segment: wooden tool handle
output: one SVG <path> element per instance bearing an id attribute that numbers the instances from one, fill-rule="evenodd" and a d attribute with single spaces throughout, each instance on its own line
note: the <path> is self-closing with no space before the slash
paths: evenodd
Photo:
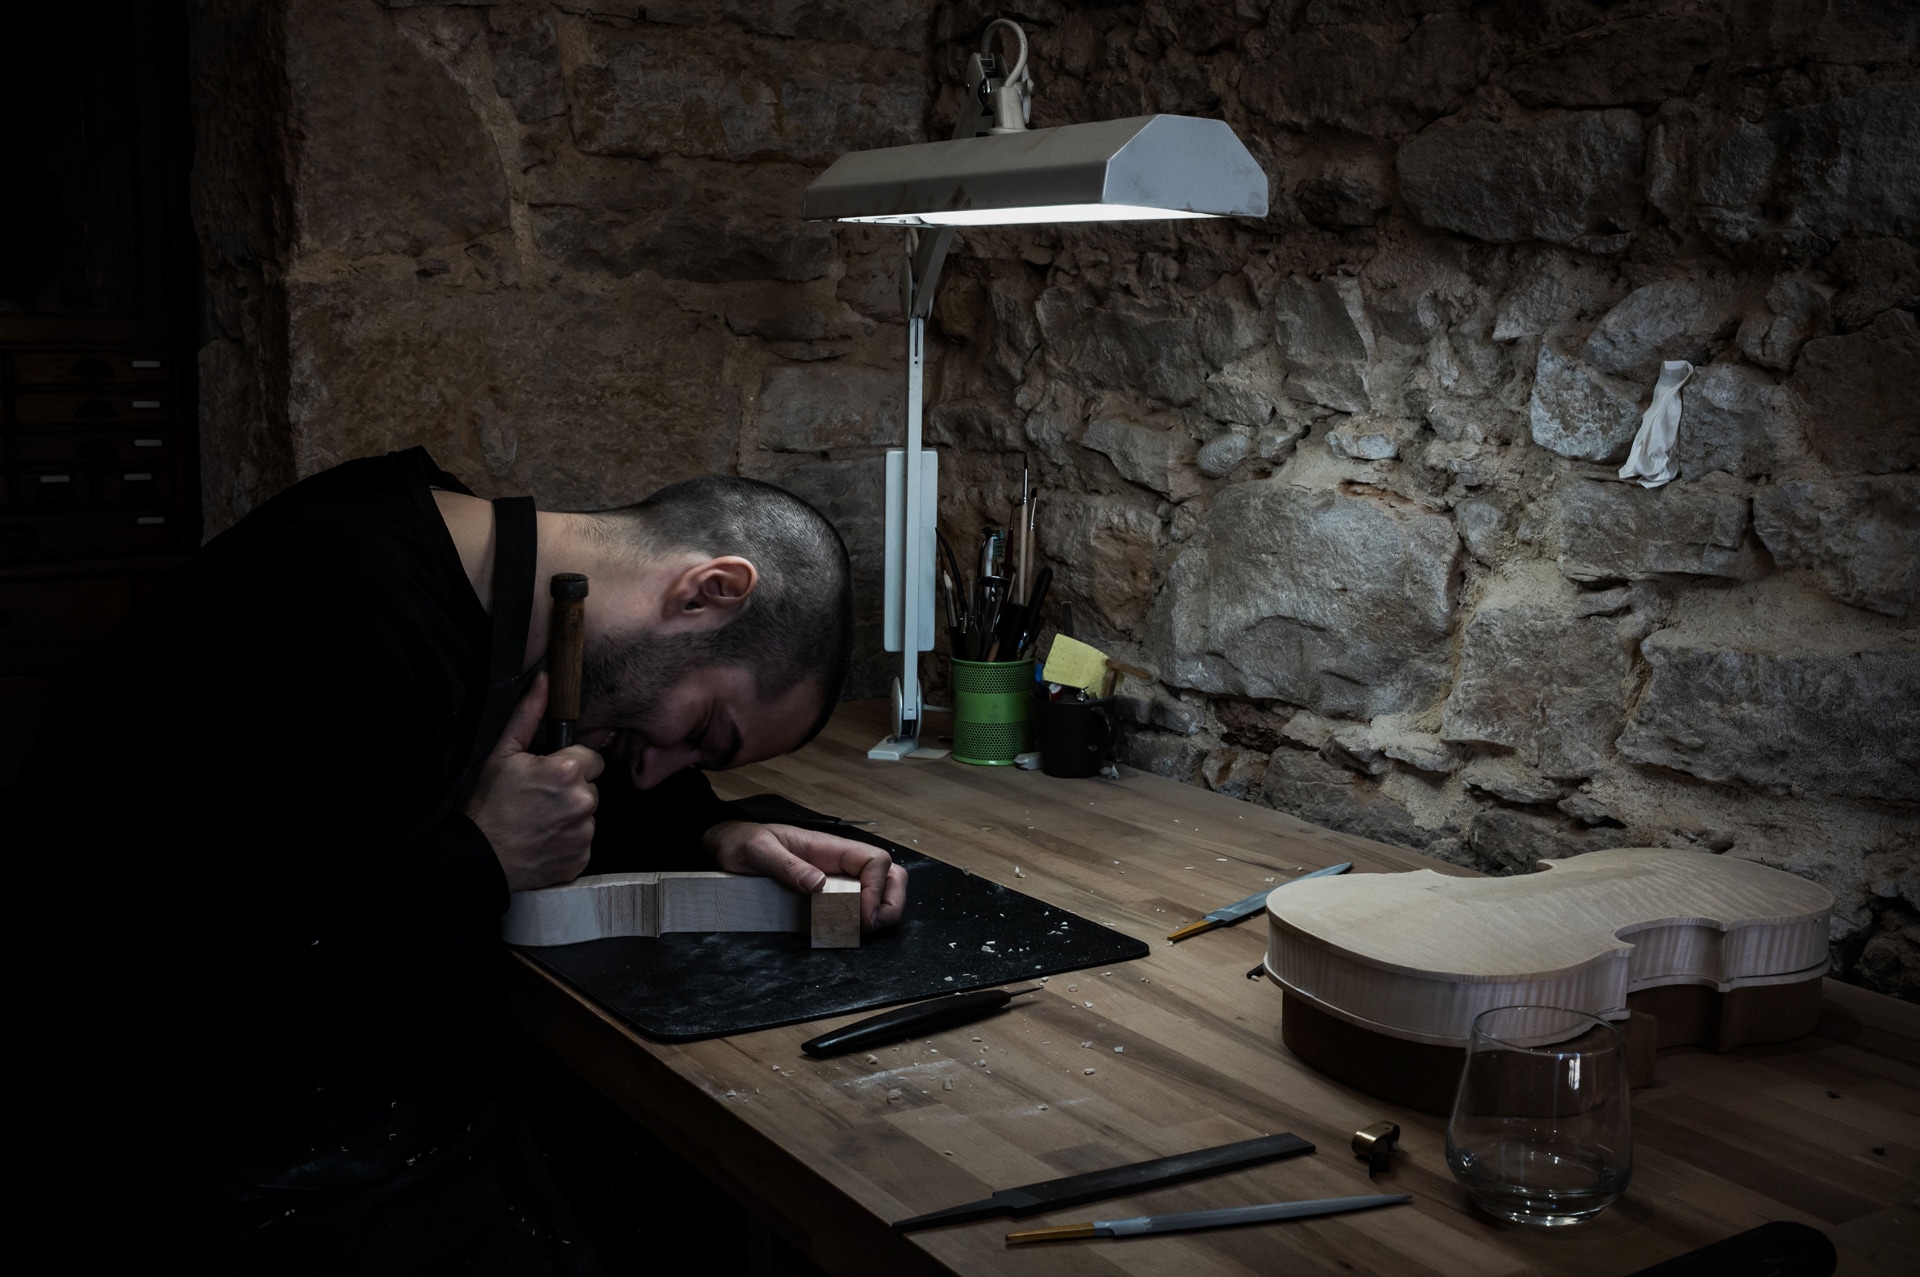
<path id="1" fill-rule="evenodd" d="M 551 578 L 552 611 L 548 637 L 547 666 L 550 681 L 547 717 L 550 749 L 557 750 L 571 745 L 574 727 L 581 711 L 581 695 L 585 604 L 588 593 L 588 579 L 579 573 L 559 573 Z"/>

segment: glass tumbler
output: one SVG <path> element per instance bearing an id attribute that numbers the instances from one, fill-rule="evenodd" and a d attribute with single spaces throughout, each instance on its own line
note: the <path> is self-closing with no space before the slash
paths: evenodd
<path id="1" fill-rule="evenodd" d="M 1513 1222 L 1551 1226 L 1576 1223 L 1600 1213 L 1627 1188 L 1632 1172 L 1629 1088 L 1624 1037 L 1612 1024 L 1583 1013 L 1540 1005 L 1494 1008 L 1476 1016 L 1446 1140 L 1447 1162 L 1482 1209 Z"/>

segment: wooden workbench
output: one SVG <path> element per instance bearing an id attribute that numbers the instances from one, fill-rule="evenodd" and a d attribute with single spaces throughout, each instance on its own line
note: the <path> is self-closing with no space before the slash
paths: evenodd
<path id="1" fill-rule="evenodd" d="M 797 755 L 714 777 L 727 798 L 772 790 L 822 812 L 874 821 L 880 834 L 1153 943 L 1148 959 L 1050 979 L 1042 994 L 986 1022 L 866 1056 L 810 1061 L 797 1047 L 836 1020 L 681 1046 L 649 1043 L 522 958 L 517 961 L 509 1000 L 517 1023 L 679 1154 L 763 1217 L 772 1229 L 831 1273 L 1298 1273 L 1621 1274 L 1772 1219 L 1820 1226 L 1841 1251 L 1841 1274 L 1911 1273 L 1920 1221 L 1920 1008 L 1829 981 L 1818 1034 L 1783 1046 L 1662 1053 L 1654 1086 L 1634 1093 L 1635 1172 L 1628 1194 L 1595 1222 L 1539 1231 L 1496 1222 L 1473 1208 L 1444 1163 L 1444 1119 L 1396 1108 L 1341 1086 L 1294 1059 L 1279 1042 L 1279 991 L 1244 974 L 1263 958 L 1266 930 L 1259 919 L 1171 947 L 1163 938 L 1178 923 L 1300 870 L 1351 859 L 1359 872 L 1446 867 L 1408 851 L 1322 830 L 1264 808 L 1149 775 L 1070 781 L 950 762 L 869 763 L 863 752 L 881 733 L 877 706 L 844 709 L 819 740 Z M 1021 1226 L 1279 1200 L 1404 1190 L 1415 1203 L 1351 1216 L 1179 1236 L 1006 1249 L 1004 1219 L 899 1236 L 887 1221 L 987 1196 L 993 1189 L 1283 1130 L 1315 1142 L 1317 1155 L 1043 1217 Z M 1393 1171 L 1371 1182 L 1347 1146 L 1353 1130 L 1386 1117 L 1405 1131 Z"/>

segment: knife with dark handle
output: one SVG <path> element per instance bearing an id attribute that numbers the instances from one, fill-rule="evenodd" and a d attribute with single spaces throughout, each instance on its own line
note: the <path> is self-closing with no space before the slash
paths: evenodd
<path id="1" fill-rule="evenodd" d="M 1314 1145 L 1288 1132 L 1103 1170 L 997 1191 L 989 1198 L 893 1223 L 894 1231 L 906 1231 L 1004 1216 L 1019 1217 L 1141 1191 L 1314 1152 Z"/>
<path id="2" fill-rule="evenodd" d="M 1016 990 L 992 989 L 943 997 L 872 1016 L 802 1043 L 802 1050 L 811 1057 L 822 1058 L 872 1046 L 901 1041 L 938 1029 L 975 1021 L 1004 1006 L 1014 997 L 1038 991 L 1038 986 Z"/>

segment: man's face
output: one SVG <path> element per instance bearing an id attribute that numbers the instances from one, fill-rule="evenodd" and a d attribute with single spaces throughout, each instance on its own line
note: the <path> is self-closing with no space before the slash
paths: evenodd
<path id="1" fill-rule="evenodd" d="M 738 665 L 701 666 L 688 659 L 688 647 L 674 640 L 608 639 L 587 654 L 581 728 L 576 738 L 628 767 L 635 788 L 649 789 L 691 765 L 716 770 L 775 757 L 798 747 L 820 709 L 820 686 L 805 680 L 770 702 L 759 697 L 752 670 Z"/>

